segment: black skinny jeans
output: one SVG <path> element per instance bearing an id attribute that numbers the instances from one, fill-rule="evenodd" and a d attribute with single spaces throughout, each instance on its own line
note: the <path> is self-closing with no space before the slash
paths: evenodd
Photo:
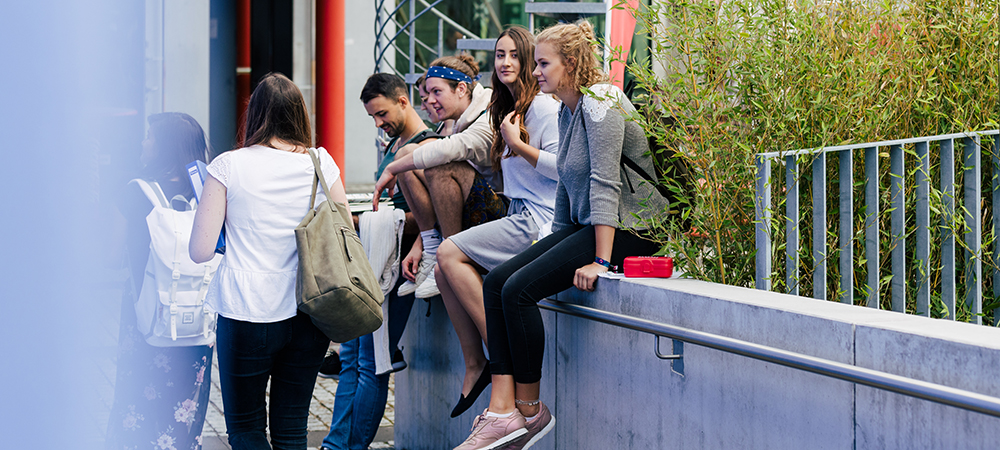
<path id="1" fill-rule="evenodd" d="M 537 302 L 573 286 L 576 269 L 594 262 L 596 251 L 595 231 L 592 225 L 577 225 L 553 233 L 489 272 L 484 282 L 484 302 L 489 340 L 490 368 L 492 374 L 513 374 L 515 382 L 526 384 L 540 381 L 545 338 L 543 324 Z M 658 245 L 628 232 L 619 230 L 615 234 L 611 263 L 620 266 L 625 256 L 650 256 L 658 250 Z"/>

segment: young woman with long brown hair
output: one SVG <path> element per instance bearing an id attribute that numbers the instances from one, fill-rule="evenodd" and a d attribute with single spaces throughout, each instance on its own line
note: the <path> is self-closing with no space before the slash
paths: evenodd
<path id="1" fill-rule="evenodd" d="M 531 75 L 533 68 L 533 37 L 525 28 L 514 26 L 503 31 L 496 42 L 494 71 L 492 79 L 493 93 L 488 111 L 495 133 L 490 152 L 493 170 L 502 173 L 505 194 L 511 201 L 506 217 L 467 229 L 446 239 L 438 249 L 435 278 L 461 344 L 466 365 L 461 395 L 451 415 L 456 417 L 470 407 L 490 382 L 490 373 L 482 346 L 487 337 L 485 312 L 483 308 L 482 275 L 529 247 L 536 240 L 547 234 L 552 219 L 557 180 L 556 151 L 558 147 L 557 112 L 558 102 L 549 95 L 540 93 L 537 82 Z"/>
<path id="2" fill-rule="evenodd" d="M 607 271 L 611 264 L 620 264 L 626 255 L 651 255 L 659 249 L 655 243 L 629 232 L 616 232 L 618 228 L 640 226 L 639 218 L 648 218 L 650 211 L 663 211 L 666 206 L 665 200 L 656 194 L 650 183 L 640 183 L 641 177 L 621 164 L 621 158 L 629 157 L 649 173 L 654 173 L 646 138 L 640 125 L 625 118 L 634 108 L 617 86 L 601 83 L 606 79 L 595 56 L 593 28 L 586 22 L 553 26 L 543 31 L 536 38 L 534 74 L 542 92 L 553 94 L 562 101 L 558 112 L 559 146 L 557 162 L 559 179 L 551 234 L 493 270 L 483 282 L 492 376 L 491 402 L 487 411 L 477 419 L 472 434 L 458 450 L 506 448 L 522 449 L 532 446 L 552 425 L 551 413 L 539 398 L 545 335 L 537 301 L 574 286 L 583 291 L 593 291 L 599 273 Z"/>
<path id="3" fill-rule="evenodd" d="M 204 187 L 189 246 L 191 258 L 197 263 L 211 258 L 223 223 L 226 229 L 226 252 L 208 291 L 206 306 L 218 313 L 217 346 L 220 379 L 229 442 L 233 449 L 306 449 L 308 411 L 315 380 L 330 341 L 297 306 L 295 288 L 298 261 L 294 230 L 307 212 L 313 186 L 314 164 L 307 150 L 313 145 L 309 118 L 301 92 L 285 75 L 271 74 L 263 78 L 253 92 L 247 108 L 244 148 L 223 153 L 208 166 L 209 177 Z M 325 150 L 317 149 L 321 170 L 334 198 L 329 199 L 346 205 L 347 201 L 338 166 Z M 316 203 L 326 200 L 320 190 Z M 270 395 L 265 394 L 270 381 Z"/>

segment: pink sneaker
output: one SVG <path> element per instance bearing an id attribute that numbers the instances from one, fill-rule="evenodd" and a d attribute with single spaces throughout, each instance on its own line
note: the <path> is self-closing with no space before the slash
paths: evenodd
<path id="1" fill-rule="evenodd" d="M 496 449 L 526 434 L 525 421 L 524 417 L 516 408 L 510 417 L 500 418 L 487 416 L 487 409 L 475 419 L 471 435 L 460 445 L 453 450 L 487 450 Z"/>
<path id="2" fill-rule="evenodd" d="M 504 447 L 503 450 L 525 450 L 532 446 L 553 429 L 555 424 L 555 419 L 550 412 L 544 403 L 540 403 L 539 411 L 531 421 L 526 422 L 526 427 L 527 433 Z"/>

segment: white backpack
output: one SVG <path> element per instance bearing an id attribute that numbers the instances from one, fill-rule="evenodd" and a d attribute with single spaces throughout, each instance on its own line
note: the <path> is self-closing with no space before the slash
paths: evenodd
<path id="1" fill-rule="evenodd" d="M 135 179 L 130 182 L 137 184 L 153 205 L 153 209 L 146 218 L 150 236 L 150 250 L 141 291 L 135 301 L 138 330 L 150 345 L 161 347 L 209 345 L 215 341 L 216 314 L 205 310 L 204 303 L 210 282 L 216 271 L 222 255 L 217 255 L 207 263 L 197 264 L 190 259 L 188 245 L 195 215 L 194 203 L 176 195 L 172 202 L 182 201 L 187 211 L 178 211 L 172 208 L 158 183 Z"/>

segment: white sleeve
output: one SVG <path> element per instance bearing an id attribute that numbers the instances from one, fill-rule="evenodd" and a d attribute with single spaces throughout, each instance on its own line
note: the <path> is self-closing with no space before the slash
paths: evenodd
<path id="1" fill-rule="evenodd" d="M 534 130 L 529 131 L 533 141 L 537 132 L 539 154 L 535 169 L 542 175 L 553 180 L 558 180 L 557 161 L 557 156 L 559 144 L 558 113 L 560 103 L 547 99 L 536 99 L 532 105 L 533 113 L 531 126 Z M 537 102 L 538 107 L 534 108 Z"/>
<path id="2" fill-rule="evenodd" d="M 234 151 L 227 151 L 216 157 L 207 167 L 208 173 L 219 181 L 229 189 L 230 159 Z"/>
<path id="3" fill-rule="evenodd" d="M 319 152 L 320 166 L 322 172 L 325 180 L 329 186 L 338 181 L 340 178 L 341 171 L 333 159 L 325 149 L 320 148 L 316 150 Z"/>

